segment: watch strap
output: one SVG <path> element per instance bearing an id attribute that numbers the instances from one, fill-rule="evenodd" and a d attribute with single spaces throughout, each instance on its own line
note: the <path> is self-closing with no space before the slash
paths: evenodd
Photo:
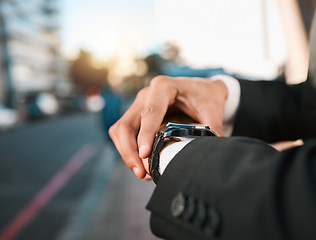
<path id="1" fill-rule="evenodd" d="M 164 143 L 164 139 L 163 134 L 159 134 L 154 138 L 153 150 L 148 160 L 149 164 L 149 171 L 152 178 L 155 184 L 157 184 L 159 177 L 161 176 L 159 172 L 159 154 L 162 148 Z"/>

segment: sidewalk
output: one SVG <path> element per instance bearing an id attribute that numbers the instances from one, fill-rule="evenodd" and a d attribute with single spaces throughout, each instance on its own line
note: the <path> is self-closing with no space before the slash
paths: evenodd
<path id="1" fill-rule="evenodd" d="M 154 240 L 159 239 L 150 232 L 149 223 L 149 213 L 145 208 L 147 203 L 154 188 L 154 183 L 142 180 L 138 180 L 133 174 L 125 165 L 122 160 L 115 160 L 117 155 L 111 147 L 106 146 L 103 151 L 98 162 L 95 167 L 94 173 L 91 179 L 91 183 L 85 194 L 74 209 L 73 215 L 69 218 L 68 222 L 56 240 Z"/>

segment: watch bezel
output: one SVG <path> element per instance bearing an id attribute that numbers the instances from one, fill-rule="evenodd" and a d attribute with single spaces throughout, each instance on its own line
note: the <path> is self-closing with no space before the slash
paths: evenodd
<path id="1" fill-rule="evenodd" d="M 200 124 L 188 123 L 180 123 L 172 122 L 168 122 L 166 125 L 166 127 L 176 127 L 190 129 L 194 128 L 195 129 L 206 129 L 210 130 L 210 127 L 207 125 Z"/>

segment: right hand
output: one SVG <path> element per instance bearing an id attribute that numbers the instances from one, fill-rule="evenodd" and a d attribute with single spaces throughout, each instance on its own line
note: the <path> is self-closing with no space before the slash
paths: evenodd
<path id="1" fill-rule="evenodd" d="M 287 150 L 292 148 L 304 145 L 304 143 L 302 139 L 297 139 L 299 140 L 291 141 L 284 141 L 271 144 L 269 145 L 271 146 L 276 149 L 276 150 L 281 151 Z"/>
<path id="2" fill-rule="evenodd" d="M 218 80 L 212 81 L 201 78 L 191 78 L 187 77 L 175 78 L 164 76 L 158 76 L 152 80 L 150 86 L 139 91 L 134 102 L 118 122 L 110 128 L 109 133 L 114 143 L 122 158 L 127 165 L 135 174 L 140 179 L 145 177 L 147 173 L 145 169 L 147 163 L 146 159 L 150 154 L 154 138 L 159 128 L 162 123 L 167 111 L 170 106 L 175 106 L 199 123 L 207 125 L 221 137 L 223 134 L 222 121 L 227 93 L 227 89 L 224 83 Z"/>

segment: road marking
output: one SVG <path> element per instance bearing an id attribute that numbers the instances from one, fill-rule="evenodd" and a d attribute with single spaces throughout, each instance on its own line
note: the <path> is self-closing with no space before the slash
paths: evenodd
<path id="1" fill-rule="evenodd" d="M 10 240 L 17 236 L 32 220 L 38 213 L 53 197 L 69 180 L 73 176 L 96 152 L 96 148 L 90 144 L 85 144 L 68 162 L 51 180 L 30 202 L 3 230 L 0 235 L 0 240 Z"/>
<path id="2" fill-rule="evenodd" d="M 108 186 L 111 179 L 112 182 L 113 172 L 115 169 L 116 157 L 114 148 L 109 144 L 105 144 L 102 151 L 99 156 L 101 156 L 94 167 L 89 183 L 87 183 L 86 190 L 84 194 L 76 204 L 76 211 L 69 217 L 67 222 L 59 233 L 60 234 L 53 239 L 58 240 L 67 240 L 90 239 L 98 239 L 97 235 L 92 235 L 96 232 L 95 226 L 100 227 L 103 223 L 97 220 L 99 216 L 103 216 L 103 206 L 108 204 L 103 195 L 108 195 Z M 102 226 L 103 231 L 101 235 L 108 231 Z M 113 238 L 108 238 L 107 235 L 102 239 L 115 239 Z M 117 229 L 117 225 L 113 226 Z"/>

